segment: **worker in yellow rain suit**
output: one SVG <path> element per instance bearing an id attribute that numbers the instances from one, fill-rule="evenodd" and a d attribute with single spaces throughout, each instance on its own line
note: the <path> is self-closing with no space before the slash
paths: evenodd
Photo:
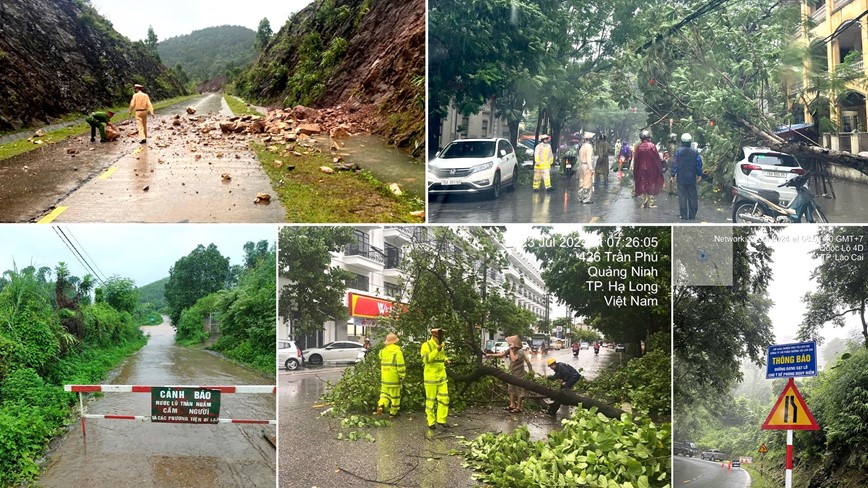
<path id="1" fill-rule="evenodd" d="M 376 415 L 382 414 L 385 408 L 389 408 L 389 412 L 390 416 L 396 416 L 400 408 L 401 389 L 406 373 L 405 361 L 401 350 L 397 343 L 399 339 L 397 335 L 393 333 L 389 333 L 384 342 L 385 346 L 379 353 L 381 368 L 381 388 Z"/>
<path id="2" fill-rule="evenodd" d="M 536 145 L 534 152 L 534 169 L 533 190 L 536 191 L 540 188 L 540 180 L 543 178 L 546 190 L 552 190 L 550 178 L 550 171 L 553 160 L 553 155 L 551 147 L 549 143 L 550 139 L 549 135 L 543 134 L 540 139 L 540 143 Z"/>
<path id="3" fill-rule="evenodd" d="M 421 356 L 424 367 L 423 375 L 426 400 L 426 412 L 428 427 L 433 430 L 438 424 L 443 428 L 450 427 L 446 422 L 449 406 L 449 398 L 445 365 L 447 358 L 443 348 L 443 329 L 436 328 L 431 330 L 431 338 L 421 345 Z M 435 421 L 435 408 L 436 410 L 436 424 Z"/>

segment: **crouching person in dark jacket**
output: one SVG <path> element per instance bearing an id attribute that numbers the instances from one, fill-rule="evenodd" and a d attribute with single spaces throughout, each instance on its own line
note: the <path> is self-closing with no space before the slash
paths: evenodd
<path id="1" fill-rule="evenodd" d="M 577 370 L 568 364 L 558 362 L 553 358 L 548 358 L 547 363 L 548 367 L 554 371 L 554 375 L 549 378 L 556 380 L 560 380 L 562 382 L 561 389 L 571 389 L 574 385 L 581 377 Z M 548 414 L 554 416 L 560 408 L 561 404 L 553 400 L 548 409 Z"/>

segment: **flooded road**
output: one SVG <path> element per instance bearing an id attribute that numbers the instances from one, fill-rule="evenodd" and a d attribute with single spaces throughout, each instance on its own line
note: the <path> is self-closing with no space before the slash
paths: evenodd
<path id="1" fill-rule="evenodd" d="M 88 135 L 79 136 L 11 158 L 0 163 L 0 221 L 5 222 L 256 222 L 284 222 L 285 211 L 277 199 L 269 204 L 254 204 L 257 193 L 274 194 L 268 178 L 242 134 L 222 134 L 219 129 L 213 130 L 218 118 L 230 114 L 221 94 L 206 94 L 200 98 L 160 110 L 148 120 L 148 144 L 138 144 L 134 124 L 121 113 L 115 117 L 122 136 L 117 141 L 103 144 L 90 142 Z M 197 108 L 196 115 L 188 115 L 184 110 L 187 105 Z"/>
<path id="2" fill-rule="evenodd" d="M 78 422 L 51 450 L 38 486 L 65 488 L 112 488 L 120 486 L 151 487 L 275 487 L 275 450 L 262 434 L 274 435 L 275 426 L 228 424 L 204 425 L 155 423 L 130 420 L 86 419 L 87 437 L 83 437 Z M 272 384 L 270 379 L 204 351 L 174 346 L 173 327 L 165 324 L 143 328 L 150 336 L 149 343 L 121 366 L 118 375 L 105 383 L 127 385 L 215 385 Z M 275 419 L 275 398 L 273 394 L 222 394 L 220 418 L 263 420 Z M 85 405 L 88 414 L 150 415 L 150 395 L 139 393 L 105 393 L 102 398 L 93 398 Z"/>
<path id="3" fill-rule="evenodd" d="M 347 138 L 338 139 L 341 147 L 335 154 L 342 157 L 345 161 L 358 164 L 361 168 L 370 172 L 381 182 L 386 184 L 397 183 L 402 191 L 410 193 L 423 199 L 425 193 L 425 167 L 423 161 L 415 159 L 407 152 L 394 146 L 389 145 L 382 137 L 370 134 L 361 133 Z M 329 147 L 331 143 L 327 137 L 314 138 L 324 147 Z"/>
<path id="4" fill-rule="evenodd" d="M 451 412 L 448 420 L 453 429 L 431 431 L 427 426 L 424 412 L 402 412 L 389 427 L 341 429 L 340 419 L 319 415 L 328 407 L 317 403 L 329 381 L 333 383 L 340 378 L 344 368 L 307 368 L 291 372 L 281 371 L 279 375 L 280 449 L 279 476 L 281 488 L 318 486 L 365 487 L 400 486 L 434 488 L 469 487 L 480 486 L 472 477 L 473 472 L 461 466 L 462 458 L 448 453 L 452 449 L 460 449 L 456 435 L 471 439 L 484 432 L 511 432 L 522 424 L 527 426 L 532 440 L 544 439 L 550 431 L 558 428 L 567 409 L 563 408 L 557 418 L 529 410 L 522 414 L 514 414 L 503 411 L 508 398 L 496 399 L 490 407 L 475 407 L 458 414 Z M 577 360 L 567 349 L 544 355 L 534 355 L 531 360 L 535 371 L 551 373 L 544 362 L 550 356 L 584 370 L 582 375 L 591 379 L 608 363 L 619 360 L 618 354 L 604 348 L 597 358 L 590 350 L 583 350 Z M 371 434 L 376 439 L 373 443 L 363 439 L 357 441 L 337 440 L 339 431 L 346 435 L 350 430 Z M 319 461 L 311 464 L 311 458 Z"/>

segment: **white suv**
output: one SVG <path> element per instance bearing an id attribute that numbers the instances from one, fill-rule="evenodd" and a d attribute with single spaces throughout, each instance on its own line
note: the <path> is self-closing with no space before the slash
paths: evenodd
<path id="1" fill-rule="evenodd" d="M 805 173 L 805 171 L 794 156 L 786 153 L 777 152 L 767 148 L 743 147 L 744 157 L 734 165 L 734 185 L 756 191 L 761 190 L 775 191 L 779 193 L 782 205 L 787 205 L 797 194 L 796 189 L 789 187 L 778 187 L 783 183 Z"/>
<path id="2" fill-rule="evenodd" d="M 513 190 L 515 183 L 517 160 L 513 146 L 505 139 L 497 138 L 487 139 L 460 139 L 452 142 L 428 163 L 428 194 L 447 193 L 469 193 L 486 192 L 494 198 L 498 198 L 504 185 Z"/>

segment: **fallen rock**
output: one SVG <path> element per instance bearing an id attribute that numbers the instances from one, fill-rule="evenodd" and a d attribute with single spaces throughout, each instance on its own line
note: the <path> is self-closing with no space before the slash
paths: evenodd
<path id="1" fill-rule="evenodd" d="M 334 172 L 335 171 L 331 168 L 326 166 L 322 166 L 319 168 L 322 173 L 329 174 L 333 174 Z"/>
<path id="2" fill-rule="evenodd" d="M 73 148 L 67 148 L 66 153 L 68 154 L 75 155 L 78 151 L 77 149 Z"/>
<path id="3" fill-rule="evenodd" d="M 425 212 L 422 210 L 419 211 L 411 211 L 410 214 L 411 216 L 416 217 L 424 220 Z"/>
<path id="4" fill-rule="evenodd" d="M 357 164 L 353 163 L 339 163 L 341 164 L 335 164 L 334 169 L 340 171 L 353 171 L 361 169 Z"/>
<path id="5" fill-rule="evenodd" d="M 302 124 L 298 126 L 295 130 L 296 134 L 300 134 L 311 135 L 318 134 L 322 132 L 320 124 L 312 123 Z"/>
<path id="6" fill-rule="evenodd" d="M 148 192 L 146 191 L 149 191 L 149 185 L 148 185 L 144 187 L 143 186 L 142 191 Z"/>
<path id="7" fill-rule="evenodd" d="M 223 173 L 221 176 L 222 180 L 225 181 L 231 181 L 231 177 L 230 174 L 226 173 Z"/>
<path id="8" fill-rule="evenodd" d="M 175 119 L 174 121 L 173 119 L 172 125 L 176 127 L 181 125 L 181 121 L 179 119 Z"/>
<path id="9" fill-rule="evenodd" d="M 263 193 L 257 193 L 255 200 L 254 198 L 254 202 L 255 204 L 262 203 L 270 203 L 271 197 L 269 194 Z"/>
<path id="10" fill-rule="evenodd" d="M 283 162 L 280 160 L 274 160 L 272 164 L 273 164 L 274 167 L 279 168 L 282 166 Z"/>
<path id="11" fill-rule="evenodd" d="M 389 189 L 393 192 L 392 193 L 398 196 L 402 195 L 403 193 L 398 184 L 396 183 L 392 183 L 389 185 Z"/>
<path id="12" fill-rule="evenodd" d="M 329 132 L 330 137 L 333 139 L 340 138 L 344 138 L 348 137 L 352 135 L 349 131 L 347 126 L 341 124 L 340 126 L 332 128 Z"/>
<path id="13" fill-rule="evenodd" d="M 34 134 L 34 137 L 42 137 L 45 135 L 44 131 L 40 129 L 41 130 L 37 130 Z"/>
<path id="14" fill-rule="evenodd" d="M 316 118 L 319 114 L 318 110 L 300 105 L 297 105 L 292 109 L 291 114 L 296 120 L 312 120 Z"/>
<path id="15" fill-rule="evenodd" d="M 191 115 L 196 113 L 196 109 L 190 106 L 189 106 L 187 107 L 186 108 L 186 112 Z"/>

